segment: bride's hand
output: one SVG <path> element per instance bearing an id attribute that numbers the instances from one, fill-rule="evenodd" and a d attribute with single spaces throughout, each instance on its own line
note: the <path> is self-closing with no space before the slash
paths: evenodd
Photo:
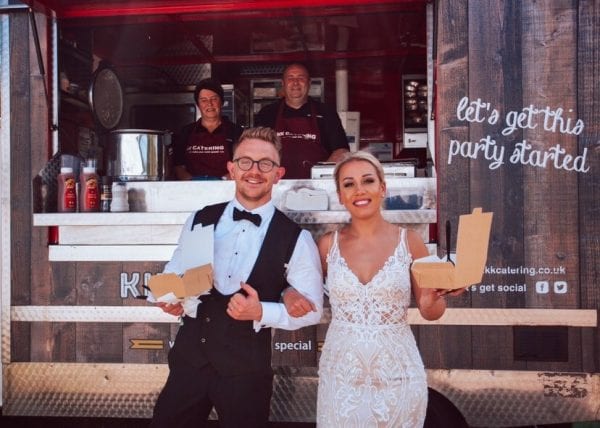
<path id="1" fill-rule="evenodd" d="M 463 294 L 468 287 L 464 287 L 466 288 L 452 289 L 436 289 L 436 292 L 441 296 L 449 295 L 452 296 L 457 296 Z"/>
<path id="2" fill-rule="evenodd" d="M 430 289 L 428 290 L 424 290 L 421 294 L 419 303 L 419 307 L 424 308 L 429 308 L 435 305 L 438 301 L 443 299 L 445 295 L 448 290 L 438 289 Z"/>
<path id="3" fill-rule="evenodd" d="M 316 308 L 315 304 L 308 299 L 295 289 L 291 286 L 284 290 L 283 297 L 283 301 L 287 311 L 290 316 L 295 317 L 300 317 L 305 315 L 309 312 L 315 312 Z"/>

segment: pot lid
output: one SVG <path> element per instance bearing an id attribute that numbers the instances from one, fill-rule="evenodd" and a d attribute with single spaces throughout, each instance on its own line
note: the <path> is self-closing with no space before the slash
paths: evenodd
<path id="1" fill-rule="evenodd" d="M 119 124 L 123 111 L 123 91 L 118 77 L 112 68 L 107 67 L 97 69 L 92 78 L 89 93 L 89 100 L 92 112 L 98 123 L 106 130 L 110 130 L 114 128 Z"/>

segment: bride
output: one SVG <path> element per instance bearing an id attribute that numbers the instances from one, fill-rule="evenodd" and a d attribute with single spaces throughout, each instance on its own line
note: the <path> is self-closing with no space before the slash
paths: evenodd
<path id="1" fill-rule="evenodd" d="M 332 317 L 319 363 L 319 377 L 317 411 L 317 426 L 322 428 L 343 427 L 420 427 L 424 423 L 427 401 L 427 387 L 425 370 L 410 327 L 407 323 L 407 310 L 411 300 L 411 290 L 421 315 L 429 321 L 442 317 L 446 307 L 444 296 L 445 291 L 419 288 L 412 282 L 409 269 L 411 261 L 429 254 L 418 233 L 391 224 L 382 217 L 381 207 L 386 191 L 383 169 L 378 160 L 367 152 L 351 153 L 337 165 L 334 174 L 339 200 L 351 214 L 351 222 L 340 230 L 326 234 L 318 242 L 332 313 Z"/>

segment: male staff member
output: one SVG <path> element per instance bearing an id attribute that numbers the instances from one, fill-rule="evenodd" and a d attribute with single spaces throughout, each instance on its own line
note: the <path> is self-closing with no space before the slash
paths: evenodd
<path id="1" fill-rule="evenodd" d="M 230 202 L 206 207 L 191 216 L 186 222 L 172 259 L 165 267 L 164 272 L 182 273 L 182 259 L 187 250 L 184 244 L 193 228 L 214 224 L 214 286 L 210 294 L 201 298 L 196 317 L 185 316 L 169 356 L 169 376 L 155 406 L 152 427 L 203 427 L 213 405 L 218 415 L 220 428 L 265 427 L 268 422 L 273 375 L 271 367 L 271 327 L 294 329 L 319 322 L 322 311 L 322 273 L 317 249 L 309 232 L 302 230 L 275 207 L 271 199 L 272 187 L 286 172 L 280 165 L 279 140 L 275 132 L 268 128 L 251 128 L 243 132 L 233 152 L 233 160 L 226 163 L 229 174 L 235 182 L 235 198 Z M 289 302 L 290 313 L 307 313 L 299 318 L 292 318 L 279 300 L 284 289 L 286 304 L 290 295 L 297 303 Z M 160 304 L 164 311 L 178 316 L 184 314 L 181 304 L 174 305 Z M 301 292 L 308 300 L 298 296 Z"/>
<path id="2" fill-rule="evenodd" d="M 282 79 L 284 98 L 261 109 L 255 119 L 255 126 L 267 126 L 275 129 L 282 142 L 282 164 L 286 169 L 286 178 L 310 178 L 311 167 L 321 161 L 328 161 L 335 162 L 341 159 L 344 153 L 348 152 L 349 148 L 346 135 L 336 111 L 330 107 L 318 101 L 309 98 L 310 78 L 307 68 L 300 64 L 294 63 L 285 68 Z"/>
<path id="3" fill-rule="evenodd" d="M 232 147 L 242 132 L 242 128 L 221 115 L 221 111 L 223 103 L 224 92 L 220 83 L 213 79 L 209 78 L 200 81 L 195 87 L 194 98 L 200 109 L 201 117 L 198 121 L 187 125 L 174 137 L 173 145 L 174 157 L 174 171 L 177 179 L 181 180 L 200 179 L 220 179 L 228 175 L 226 164 L 231 159 Z"/>

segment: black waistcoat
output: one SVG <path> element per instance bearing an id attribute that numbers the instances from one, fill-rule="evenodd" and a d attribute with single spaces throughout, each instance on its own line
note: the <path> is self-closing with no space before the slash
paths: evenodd
<path id="1" fill-rule="evenodd" d="M 202 296 L 198 309 L 196 318 L 184 317 L 183 325 L 179 329 L 174 346 L 169 355 L 169 367 L 180 364 L 190 364 L 200 367 L 209 363 L 222 375 L 235 375 L 262 372 L 271 372 L 271 329 L 264 328 L 255 333 L 252 321 L 238 321 L 231 318 L 226 312 L 227 304 L 231 296 L 224 296 L 213 288 L 210 295 Z M 285 266 L 291 257 L 301 229 L 280 211 L 276 209 L 255 264 L 247 281 L 257 291 L 261 301 L 278 302 L 282 291 L 288 286 L 285 276 Z M 227 204 L 207 206 L 196 213 L 192 227 L 199 223 L 204 226 L 217 223 Z"/>

